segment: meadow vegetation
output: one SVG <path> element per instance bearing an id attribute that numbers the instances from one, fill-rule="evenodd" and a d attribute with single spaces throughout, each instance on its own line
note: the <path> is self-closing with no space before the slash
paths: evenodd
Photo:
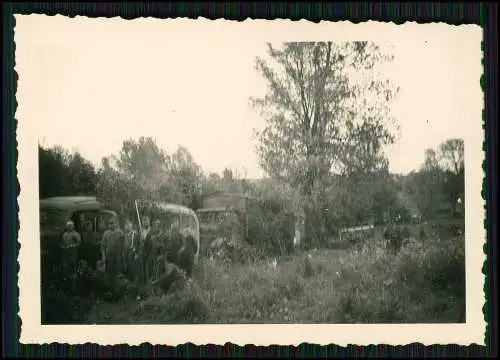
<path id="1" fill-rule="evenodd" d="M 278 258 L 276 267 L 267 259 L 229 262 L 227 258 L 211 257 L 203 258 L 196 269 L 194 280 L 185 287 L 165 296 L 152 297 L 142 300 L 126 297 L 114 303 L 98 302 L 89 313 L 88 323 L 237 323 L 433 323 L 442 322 L 453 323 L 465 321 L 465 276 L 464 237 L 452 229 L 458 225 L 446 224 L 442 226 L 411 227 L 410 234 L 397 252 L 387 246 L 387 242 L 382 238 L 367 239 L 365 245 L 346 249 L 302 251 L 296 254 Z"/>

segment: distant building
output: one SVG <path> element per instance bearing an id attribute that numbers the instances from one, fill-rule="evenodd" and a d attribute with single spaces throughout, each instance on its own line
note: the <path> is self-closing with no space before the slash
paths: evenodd
<path id="1" fill-rule="evenodd" d="M 236 210 L 242 212 L 246 212 L 248 200 L 253 198 L 246 195 L 221 191 L 216 192 L 212 193 L 205 196 L 202 201 L 202 209 L 215 209 Z"/>

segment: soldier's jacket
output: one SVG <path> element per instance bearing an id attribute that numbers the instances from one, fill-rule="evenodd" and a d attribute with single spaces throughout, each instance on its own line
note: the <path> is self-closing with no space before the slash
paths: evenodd
<path id="1" fill-rule="evenodd" d="M 101 246 L 102 246 L 106 254 L 110 254 L 112 256 L 117 256 L 117 254 L 121 254 L 123 249 L 125 236 L 123 232 L 119 229 L 115 230 L 116 231 L 107 230 L 103 235 Z"/>
<path id="2" fill-rule="evenodd" d="M 62 235 L 62 239 L 61 248 L 66 249 L 72 248 L 80 245 L 81 243 L 81 238 L 80 234 L 76 231 L 74 230 L 70 230 L 72 231 L 65 231 Z"/>
<path id="3" fill-rule="evenodd" d="M 154 245 L 152 241 L 152 237 L 153 235 L 151 231 L 149 231 L 142 242 L 141 251 L 143 259 L 144 258 L 148 258 L 151 254 L 153 251 L 153 249 Z"/>
<path id="4" fill-rule="evenodd" d="M 136 231 L 132 230 L 132 231 L 125 233 L 125 238 L 124 251 L 126 256 L 129 253 L 138 254 L 140 248 L 141 242 L 140 236 Z"/>

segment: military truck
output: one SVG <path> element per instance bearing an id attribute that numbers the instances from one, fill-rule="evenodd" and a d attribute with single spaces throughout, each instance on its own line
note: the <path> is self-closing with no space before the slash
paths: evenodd
<path id="1" fill-rule="evenodd" d="M 118 214 L 113 210 L 105 208 L 104 204 L 94 196 L 66 196 L 62 197 L 53 197 L 40 200 L 40 248 L 42 259 L 42 269 L 49 270 L 60 263 L 61 250 L 60 249 L 61 237 L 65 229 L 67 221 L 71 220 L 75 224 L 75 228 L 82 236 L 82 245 L 88 250 L 87 255 L 94 260 L 89 262 L 94 262 L 100 257 L 100 241 L 105 230 L 108 222 L 111 217 L 118 217 Z"/>

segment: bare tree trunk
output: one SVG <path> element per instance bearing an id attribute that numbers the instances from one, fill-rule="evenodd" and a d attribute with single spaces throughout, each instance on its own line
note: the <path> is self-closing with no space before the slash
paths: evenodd
<path id="1" fill-rule="evenodd" d="M 309 248 L 312 244 L 314 240 L 314 228 L 312 218 L 312 193 L 314 181 L 313 175 L 310 169 L 308 172 L 307 178 L 303 186 L 302 192 L 303 200 L 303 212 L 305 217 L 304 220 L 304 230 L 303 239 L 302 243 L 304 248 Z"/>

